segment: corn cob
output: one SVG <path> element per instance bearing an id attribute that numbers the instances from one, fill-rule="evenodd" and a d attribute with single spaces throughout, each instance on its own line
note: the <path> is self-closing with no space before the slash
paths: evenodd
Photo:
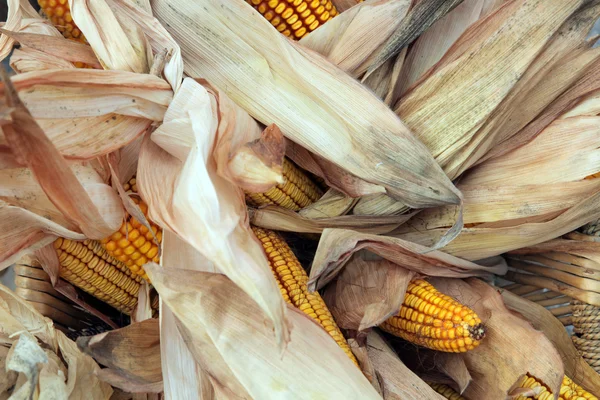
<path id="1" fill-rule="evenodd" d="M 598 398 L 585 390 L 580 386 L 574 383 L 571 379 L 564 375 L 559 394 L 559 400 L 598 400 Z M 528 374 L 522 377 L 518 387 L 523 388 L 533 388 L 540 387 L 540 393 L 533 397 L 520 396 L 515 400 L 527 400 L 531 399 L 546 400 L 554 399 L 554 395 L 550 391 L 547 386 L 538 381 L 535 377 Z"/>
<path id="2" fill-rule="evenodd" d="M 309 33 L 338 14 L 337 10 L 330 0 L 246 0 L 247 3 L 251 5 L 261 14 L 280 32 L 286 36 L 296 39 L 300 39 L 308 33 Z"/>
<path id="3" fill-rule="evenodd" d="M 444 384 L 434 383 L 428 383 L 433 389 L 447 399 L 452 400 L 467 400 L 463 397 L 452 388 L 449 386 Z"/>
<path id="4" fill-rule="evenodd" d="M 84 36 L 74 22 L 71 15 L 68 0 L 38 0 L 38 3 L 42 11 L 53 24 L 62 34 L 66 38 L 75 40 L 83 43 L 87 43 Z"/>
<path id="5" fill-rule="evenodd" d="M 333 318 L 325 303 L 318 292 L 309 293 L 307 289 L 308 276 L 296 257 L 285 241 L 275 232 L 256 227 L 252 227 L 253 232 L 262 244 L 270 266 L 285 301 L 299 309 L 312 318 L 322 326 L 355 364 L 358 364 L 344 337 Z"/>
<path id="6" fill-rule="evenodd" d="M 412 343 L 435 350 L 447 352 L 465 352 L 473 349 L 479 345 L 480 341 L 485 335 L 485 331 L 481 321 L 474 311 L 456 301 L 452 298 L 439 292 L 429 283 L 421 279 L 415 279 L 409 283 L 406 296 L 398 314 L 390 318 L 380 325 L 383 330 L 400 337 Z"/>
<path id="7" fill-rule="evenodd" d="M 139 290 L 141 278 L 134 275 L 124 264 L 110 256 L 97 241 L 87 240 L 80 242 L 62 238 L 58 238 L 54 243 L 61 267 L 61 277 L 79 288 L 111 305 L 122 312 L 130 315 L 137 303 L 137 297 Z"/>
<path id="8" fill-rule="evenodd" d="M 162 240 L 162 230 L 156 225 L 149 221 L 152 229 L 152 233 L 133 216 L 129 215 L 119 230 L 100 242 L 110 255 L 122 262 L 136 274 L 141 276 L 149 282 L 149 279 L 142 267 L 147 261 L 159 262 L 159 248 L 153 238 L 153 232 L 159 245 Z M 136 192 L 137 188 L 136 179 L 132 178 L 128 183 L 124 185 L 124 190 Z M 132 199 L 139 207 L 147 218 L 148 207 L 143 201 L 133 197 Z"/>
<path id="9" fill-rule="evenodd" d="M 323 194 L 322 190 L 304 173 L 285 157 L 283 164 L 284 183 L 278 185 L 263 193 L 246 193 L 246 199 L 248 203 L 254 206 L 278 205 L 287 209 L 297 211 L 311 204 L 319 199 Z"/>

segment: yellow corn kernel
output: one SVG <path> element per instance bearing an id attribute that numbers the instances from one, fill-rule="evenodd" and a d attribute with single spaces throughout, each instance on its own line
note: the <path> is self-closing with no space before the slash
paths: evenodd
<path id="1" fill-rule="evenodd" d="M 283 169 L 284 183 L 278 185 L 263 193 L 246 193 L 246 198 L 248 203 L 256 207 L 271 205 L 277 205 L 287 209 L 297 211 L 317 201 L 323 194 L 322 190 L 304 173 L 285 157 L 283 164 Z"/>
<path id="2" fill-rule="evenodd" d="M 58 238 L 54 244 L 61 267 L 61 277 L 76 286 L 113 306 L 122 312 L 129 315 L 134 309 L 137 303 L 137 297 L 140 285 L 140 278 L 132 275 L 128 268 L 117 260 L 111 257 L 101 246 L 98 242 L 90 240 L 80 242 L 62 238 Z"/>
<path id="3" fill-rule="evenodd" d="M 275 27 L 286 36 L 296 39 L 300 39 L 308 33 L 313 31 L 321 24 L 326 22 L 338 14 L 337 10 L 330 0 L 246 0 L 246 2 L 252 6 L 270 22 Z"/>
<path id="4" fill-rule="evenodd" d="M 559 400 L 598 400 L 598 398 L 585 390 L 580 386 L 573 382 L 570 378 L 565 375 L 561 384 L 559 396 Z M 554 395 L 549 389 L 549 388 L 530 374 L 525 374 L 518 383 L 518 388 L 539 388 L 538 394 L 533 397 L 520 396 L 515 400 L 528 400 L 532 399 L 545 400 L 550 400 L 554 399 Z"/>
<path id="5" fill-rule="evenodd" d="M 156 225 L 149 221 L 153 232 L 152 233 L 142 223 L 132 216 L 128 214 L 126 220 L 118 231 L 100 241 L 102 245 L 110 255 L 125 264 L 131 271 L 149 281 L 149 279 L 142 267 L 147 261 L 159 262 L 159 246 L 162 240 L 162 230 Z M 147 204 L 135 197 L 131 198 L 138 206 L 144 215 L 147 217 L 148 209 Z M 124 190 L 136 192 L 137 188 L 136 179 L 132 178 L 129 182 L 124 185 Z M 153 233 L 156 237 L 158 244 L 153 240 Z"/>
<path id="6" fill-rule="evenodd" d="M 75 40 L 86 44 L 87 42 L 84 36 L 73 21 L 70 11 L 68 0 L 38 0 L 38 4 L 43 12 L 56 28 L 62 33 L 65 38 Z"/>
<path id="7" fill-rule="evenodd" d="M 353 362 L 358 364 L 347 342 L 333 318 L 325 303 L 318 292 L 309 293 L 307 289 L 308 276 L 298 260 L 285 241 L 275 232 L 256 227 L 251 228 L 262 245 L 275 278 L 285 301 L 307 314 L 321 325 L 338 344 Z"/>
<path id="8" fill-rule="evenodd" d="M 452 388 L 449 386 L 444 384 L 434 383 L 428 383 L 434 390 L 443 396 L 447 399 L 452 400 L 467 400 L 463 397 Z"/>
<path id="9" fill-rule="evenodd" d="M 481 321 L 474 311 L 458 302 L 449 296 L 442 294 L 426 281 L 421 279 L 415 279 L 409 283 L 403 305 L 396 316 L 391 317 L 379 326 L 382 329 L 415 344 L 435 350 L 447 352 L 465 352 L 473 349 L 479 345 L 480 341 L 485 335 L 485 331 Z"/>

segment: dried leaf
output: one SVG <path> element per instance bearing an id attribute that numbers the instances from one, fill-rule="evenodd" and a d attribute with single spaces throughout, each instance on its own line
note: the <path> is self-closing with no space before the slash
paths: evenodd
<path id="1" fill-rule="evenodd" d="M 422 399 L 441 400 L 445 398 L 437 393 L 409 369 L 402 362 L 390 347 L 388 346 L 380 335 L 373 331 L 368 334 L 367 345 L 368 355 L 380 380 L 383 390 L 383 398 L 387 400 L 414 399 Z"/>
<path id="2" fill-rule="evenodd" d="M 302 45 L 319 53 L 352 76 L 358 78 L 366 71 L 373 61 L 374 54 L 399 27 L 403 22 L 411 3 L 409 0 L 385 0 L 376 2 L 363 2 L 344 13 L 329 21 L 318 29 L 299 40 Z"/>
<path id="3" fill-rule="evenodd" d="M 341 398 L 359 397 L 366 399 L 380 398 L 369 383 L 327 333 L 302 312 L 289 307 L 289 319 L 293 327 L 291 340 L 283 354 L 279 351 L 279 346 L 272 333 L 273 325 L 252 299 L 223 275 L 170 268 L 147 264 L 145 268 L 165 303 L 170 307 L 177 319 L 179 328 L 193 355 L 210 376 L 218 398 L 224 393 L 261 399 L 289 397 L 292 393 L 299 398 L 328 398 L 332 392 Z M 222 368 L 221 359 L 228 368 Z M 318 362 L 327 358 L 327 363 Z"/>
<path id="4" fill-rule="evenodd" d="M 333 282 L 328 285 L 323 297 L 338 324 L 343 329 L 360 332 L 377 325 L 396 314 L 401 307 L 409 281 L 415 277 L 416 273 L 398 266 L 387 260 L 370 261 L 363 258 L 360 253 L 355 253 Z"/>
<path id="5" fill-rule="evenodd" d="M 329 282 L 348 261 L 355 252 L 364 249 L 368 250 L 404 268 L 424 275 L 454 277 L 483 276 L 491 274 L 504 274 L 506 270 L 506 264 L 502 263 L 492 266 L 483 266 L 413 243 L 392 237 L 380 236 L 339 229 L 325 229 L 321 237 L 311 270 L 309 284 L 309 290 L 319 289 Z"/>
<path id="6" fill-rule="evenodd" d="M 27 333 L 22 333 L 11 348 L 7 356 L 6 365 L 6 369 L 10 371 L 14 371 L 25 375 L 26 379 L 25 383 L 17 390 L 12 394 L 11 398 L 18 399 L 32 399 L 37 387 L 41 366 L 38 364 L 43 364 L 48 363 L 48 358 L 46 354 L 38 344 L 35 338 Z"/>
<path id="7" fill-rule="evenodd" d="M 245 124 L 250 118 L 221 94 L 211 94 L 194 80 L 186 78 L 169 108 L 164 124 L 153 133 L 153 138 L 171 132 L 175 123 L 183 137 L 192 135 L 192 148 L 188 148 L 190 140 L 170 140 L 168 148 L 178 156 L 184 158 L 184 163 L 148 140 L 142 146 L 138 167 L 137 183 L 142 197 L 148 205 L 150 218 L 164 228 L 170 229 L 191 245 L 242 288 L 266 311 L 275 324 L 275 334 L 282 345 L 287 340 L 289 334 L 286 324 L 284 301 L 272 275 L 262 248 L 249 228 L 243 191 L 227 177 L 230 151 L 237 145 L 242 146 L 253 133 L 246 128 L 254 126 Z M 245 114 L 247 119 L 234 124 Z"/>
<path id="8" fill-rule="evenodd" d="M 267 124 L 276 123 L 286 137 L 364 180 L 385 187 L 389 194 L 416 208 L 460 202 L 460 196 L 424 148 L 382 102 L 378 101 L 368 90 L 314 53 L 280 35 L 258 12 L 241 0 L 224 3 L 212 0 L 173 5 L 172 0 L 160 0 L 153 4 L 153 12 L 182 46 L 186 70 L 190 76 L 203 76 L 221 88 L 243 108 L 260 121 Z"/>
<path id="9" fill-rule="evenodd" d="M 368 76 L 389 59 L 401 51 L 405 47 L 411 43 L 433 24 L 439 19 L 443 17 L 462 2 L 464 0 L 421 0 L 412 8 L 392 36 L 388 39 L 376 55 L 375 59 L 369 67 L 365 75 Z"/>
<path id="10" fill-rule="evenodd" d="M 344 12 L 348 9 L 354 6 L 359 3 L 360 0 L 332 0 L 333 4 L 340 13 Z"/>
<path id="11" fill-rule="evenodd" d="M 562 362 L 552 343 L 543 333 L 532 328 L 529 322 L 514 314 L 506 308 L 500 295 L 491 287 L 482 281 L 472 278 L 465 281 L 457 279 L 434 278 L 430 281 L 437 289 L 473 309 L 482 320 L 486 330 L 486 336 L 476 350 L 454 356 L 463 358 L 473 379 L 463 395 L 467 398 L 480 398 L 504 400 L 512 386 L 523 373 L 528 372 L 542 381 L 551 389 L 553 393 L 557 393 L 562 381 L 563 373 Z"/>
<path id="12" fill-rule="evenodd" d="M 80 352 L 75 343 L 69 339 L 60 331 L 56 331 L 60 353 L 67 363 L 68 371 L 67 388 L 70 400 L 108 400 L 112 394 L 112 389 L 109 385 L 99 380 L 97 374 L 100 369 L 96 363 L 91 357 Z"/>
<path id="13" fill-rule="evenodd" d="M 502 102 L 511 95 L 513 89 L 526 74 L 528 68 L 562 25 L 582 4 L 583 0 L 553 0 L 544 2 L 544 7 L 539 9 L 537 1 L 516 0 L 502 8 L 508 15 L 497 12 L 490 17 L 502 20 L 496 30 L 476 38 L 476 42 L 454 61 L 446 65 L 418 85 L 400 101 L 396 111 L 403 120 L 428 147 L 436 159 L 454 179 L 461 171 L 461 166 L 470 153 L 464 149 L 474 139 L 482 125 L 495 111 Z M 460 99 L 456 102 L 447 102 L 448 97 Z M 485 137 L 479 136 L 475 143 L 481 143 Z M 441 128 L 445 134 L 439 135 Z"/>
<path id="14" fill-rule="evenodd" d="M 101 64 L 108 70 L 119 70 L 140 73 L 148 73 L 152 61 L 147 58 L 148 52 L 143 32 L 137 25 L 123 25 L 129 21 L 118 18 L 112 11 L 105 0 L 98 0 L 91 2 L 84 0 L 69 0 L 69 5 L 73 19 L 93 49 Z"/>
<path id="15" fill-rule="evenodd" d="M 10 371 L 6 370 L 6 359 L 8 355 L 9 351 L 9 347 L 0 346 L 0 399 L 4 400 L 8 398 L 8 390 L 15 385 L 17 379 L 17 375 L 14 371 Z"/>
<path id="16" fill-rule="evenodd" d="M 579 354 L 567 332 L 559 321 L 551 315 L 550 311 L 539 305 L 524 298 L 511 293 L 510 291 L 499 289 L 504 301 L 508 308 L 521 314 L 537 329 L 542 331 L 553 344 L 560 355 L 564 366 L 565 374 L 577 383 L 593 393 L 600 393 L 600 377 Z"/>
<path id="17" fill-rule="evenodd" d="M 284 231 L 311 233 L 320 233 L 329 228 L 350 229 L 360 232 L 376 234 L 383 234 L 391 232 L 410 219 L 415 214 L 409 214 L 393 216 L 372 216 L 368 215 L 360 216 L 344 216 L 317 218 L 307 218 L 298 213 L 286 209 L 278 206 L 265 206 L 267 207 L 256 209 L 249 208 L 250 222 L 254 225 L 269 229 Z"/>
<path id="18" fill-rule="evenodd" d="M 320 199 L 308 206 L 297 212 L 303 217 L 313 219 L 339 216 L 344 215 L 353 207 L 357 200 L 346 196 L 334 189 L 329 189 Z"/>
<path id="19" fill-rule="evenodd" d="M 7 19 L 3 27 L 4 29 L 14 31 L 20 30 L 24 18 L 39 18 L 39 16 L 30 3 L 26 0 L 7 0 L 7 6 L 8 10 L 7 15 Z M 4 59 L 10 54 L 15 41 L 8 36 L 2 35 L 0 38 L 0 60 Z"/>
<path id="20" fill-rule="evenodd" d="M 152 313 L 150 294 L 150 287 L 146 280 L 142 280 L 140 288 L 138 294 L 138 299 L 135 313 L 132 317 L 132 322 L 138 322 L 150 319 L 152 319 Z"/>
<path id="21" fill-rule="evenodd" d="M 161 392 L 163 388 L 160 349 L 160 335 L 159 320 L 151 318 L 128 326 L 123 328 L 103 333 L 94 336 L 80 337 L 77 341 L 77 345 L 84 353 L 89 355 L 109 370 L 103 369 L 101 376 L 105 382 L 131 393 Z M 116 379 L 107 380 L 108 375 Z"/>
<path id="22" fill-rule="evenodd" d="M 6 101 L 8 105 L 16 108 L 11 112 L 12 124 L 3 126 L 6 139 L 16 158 L 28 166 L 32 171 L 43 190 L 52 202 L 70 222 L 74 224 L 88 237 L 94 239 L 100 239 L 109 235 L 119 228 L 122 217 L 122 213 L 115 204 L 116 211 L 110 215 L 100 215 L 100 210 L 94 203 L 66 162 L 44 133 L 20 100 L 8 77 L 3 73 Z"/>
<path id="23" fill-rule="evenodd" d="M 45 351 L 48 358 L 48 363 L 41 368 L 39 375 L 39 395 L 38 400 L 67 400 L 68 396 L 67 387 L 65 383 L 66 376 L 65 374 L 66 370 L 62 362 L 54 352 Z"/>
<path id="24" fill-rule="evenodd" d="M 378 194 L 365 196 L 358 201 L 352 212 L 355 215 L 394 215 L 403 214 L 410 209 L 404 204 L 386 195 Z"/>

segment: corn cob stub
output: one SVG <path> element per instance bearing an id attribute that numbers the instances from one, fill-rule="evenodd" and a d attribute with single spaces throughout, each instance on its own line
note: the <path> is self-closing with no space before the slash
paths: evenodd
<path id="1" fill-rule="evenodd" d="M 307 34 L 313 31 L 318 27 L 338 14 L 337 10 L 330 0 L 246 0 L 247 3 L 251 5 L 262 15 L 280 32 L 286 36 L 296 39 L 300 39 Z"/>
<path id="2" fill-rule="evenodd" d="M 249 204 L 259 207 L 269 205 L 277 205 L 290 210 L 297 211 L 315 202 L 323 195 L 323 191 L 303 172 L 288 159 L 284 157 L 283 168 L 284 183 L 277 185 L 263 193 L 246 193 L 246 199 Z"/>
<path id="3" fill-rule="evenodd" d="M 109 254 L 125 264 L 131 271 L 147 280 L 149 283 L 149 278 L 142 267 L 147 261 L 159 262 L 159 245 L 162 240 L 162 230 L 148 219 L 153 232 L 152 232 L 133 216 L 129 214 L 119 230 L 101 241 L 102 246 L 106 249 Z M 143 201 L 135 197 L 131 199 L 138 205 L 140 209 L 147 218 L 148 215 L 148 207 Z M 135 178 L 132 178 L 128 183 L 124 185 L 124 190 L 136 192 L 137 188 Z M 153 234 L 157 237 L 158 244 L 154 241 Z"/>
<path id="4" fill-rule="evenodd" d="M 61 267 L 60 277 L 99 299 L 109 304 L 125 314 L 131 314 L 137 303 L 137 299 L 141 278 L 135 275 L 123 264 L 109 255 L 97 241 L 87 240 L 81 242 L 62 238 L 58 238 L 54 243 Z"/>
<path id="5" fill-rule="evenodd" d="M 451 352 L 465 352 L 473 349 L 479 345 L 480 341 L 485 335 L 485 331 L 480 319 L 473 310 L 461 304 L 454 299 L 437 291 L 431 284 L 421 279 L 415 279 L 409 283 L 404 301 L 398 315 L 391 317 L 379 326 L 383 330 L 400 337 L 412 343 L 438 351 Z"/>
<path id="6" fill-rule="evenodd" d="M 43 12 L 53 24 L 62 34 L 66 38 L 75 40 L 86 44 L 86 39 L 74 22 L 71 15 L 68 0 L 38 0 L 38 4 Z"/>
<path id="7" fill-rule="evenodd" d="M 559 394 L 559 400 L 597 400 L 599 399 L 575 383 L 568 377 L 564 375 Z M 549 391 L 548 387 L 529 374 L 524 375 L 517 386 L 521 388 L 540 388 L 539 394 L 534 397 L 519 396 L 516 400 L 527 400 L 531 399 L 546 400 L 554 399 L 554 395 Z"/>
<path id="8" fill-rule="evenodd" d="M 466 400 L 465 398 L 458 393 L 451 387 L 447 385 L 443 384 L 435 383 L 428 383 L 436 392 L 440 394 L 447 399 L 452 400 Z"/>
<path id="9" fill-rule="evenodd" d="M 341 332 L 322 298 L 318 292 L 309 293 L 307 289 L 308 276 L 296 257 L 285 241 L 275 232 L 252 226 L 252 230 L 261 243 L 265 252 L 270 266 L 285 301 L 299 309 L 319 323 L 337 343 L 353 362 L 358 364 L 346 340 Z"/>

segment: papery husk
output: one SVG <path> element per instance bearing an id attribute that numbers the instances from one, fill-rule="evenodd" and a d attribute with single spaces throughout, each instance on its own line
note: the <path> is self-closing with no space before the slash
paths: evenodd
<path id="1" fill-rule="evenodd" d="M 242 398 L 288 398 L 291 394 L 299 398 L 330 398 L 333 392 L 337 398 L 375 399 L 380 398 L 370 384 L 351 361 L 324 330 L 303 313 L 290 306 L 288 316 L 293 327 L 291 340 L 282 354 L 272 332 L 274 327 L 267 317 L 250 297 L 223 275 L 161 267 L 147 264 L 145 268 L 162 299 L 171 309 L 176 317 L 178 327 L 195 358 L 208 373 L 218 398 L 225 394 Z"/>
<path id="2" fill-rule="evenodd" d="M 398 53 L 412 42 L 438 20 L 443 17 L 457 6 L 464 0 L 421 0 L 413 5 L 410 11 L 403 20 L 392 36 L 388 38 L 384 44 L 375 55 L 374 60 L 369 67 L 365 76 L 372 74 L 378 68 L 382 66 L 385 62 Z"/>
<path id="3" fill-rule="evenodd" d="M 181 44 L 187 73 L 192 76 L 203 76 L 224 90 L 239 105 L 264 124 L 276 123 L 287 137 L 309 150 L 325 158 L 364 180 L 384 187 L 391 196 L 402 199 L 413 207 L 425 207 L 460 202 L 460 196 L 421 144 L 415 140 L 399 119 L 389 113 L 389 109 L 358 83 L 314 53 L 280 35 L 258 12 L 241 0 L 224 3 L 212 0 L 174 5 L 173 0 L 161 0 L 153 3 L 153 12 L 177 41 Z"/>
<path id="4" fill-rule="evenodd" d="M 252 129 L 253 120 L 220 92 L 208 91 L 194 80 L 186 78 L 170 106 L 162 125 L 151 136 L 166 147 L 167 152 L 148 138 L 142 146 L 138 165 L 137 184 L 139 191 L 149 208 L 149 217 L 163 228 L 171 230 L 191 245 L 255 299 L 274 321 L 276 335 L 281 344 L 287 341 L 289 333 L 285 323 L 285 306 L 262 248 L 248 226 L 244 194 L 238 185 L 233 183 L 228 165 L 231 154 L 261 133 L 257 126 Z"/>
<path id="5" fill-rule="evenodd" d="M 22 333 L 13 344 L 7 356 L 6 363 L 6 369 L 12 371 L 25 375 L 25 381 L 20 387 L 16 388 L 11 396 L 11 399 L 33 399 L 36 392 L 39 393 L 37 388 L 41 366 L 40 364 L 48 364 L 48 356 L 38 344 L 35 338 L 28 333 Z"/>
<path id="6" fill-rule="evenodd" d="M 344 12 L 357 4 L 359 4 L 359 0 L 332 0 L 332 3 L 340 13 Z"/>
<path id="7" fill-rule="evenodd" d="M 420 77 L 439 60 L 450 47 L 470 25 L 482 16 L 483 7 L 487 0 L 465 0 L 445 16 L 436 22 L 420 36 L 415 41 L 410 48 L 400 75 L 399 80 L 400 81 L 398 90 L 401 95 Z"/>
<path id="8" fill-rule="evenodd" d="M 297 213 L 279 206 L 269 206 L 257 209 L 249 208 L 249 212 L 250 222 L 254 225 L 269 229 L 284 231 L 310 233 L 320 233 L 327 229 L 333 228 L 344 229 L 350 229 L 360 232 L 375 234 L 383 234 L 391 232 L 410 219 L 414 214 L 409 214 L 393 216 L 376 216 L 366 215 L 362 216 L 350 215 L 344 215 L 335 217 L 313 218 L 307 218 Z"/>
<path id="9" fill-rule="evenodd" d="M 353 77 L 358 78 L 366 71 L 373 61 L 373 55 L 398 28 L 401 24 L 407 13 L 411 4 L 410 0 L 386 0 L 375 2 L 362 2 L 348 11 L 343 13 L 304 37 L 299 42 L 304 46 L 319 53 Z"/>
<path id="10" fill-rule="evenodd" d="M 30 3 L 26 0 L 7 0 L 7 20 L 3 27 L 5 29 L 13 31 L 20 31 L 23 24 L 23 19 L 41 19 Z M 2 35 L 0 38 L 0 61 L 7 57 L 10 53 L 14 43 L 14 40 L 8 36 Z"/>
<path id="11" fill-rule="evenodd" d="M 128 326 L 123 328 L 103 333 L 93 336 L 81 337 L 77 339 L 77 346 L 86 354 L 90 355 L 98 362 L 107 368 L 101 370 L 98 375 L 103 381 L 131 393 L 145 393 L 149 392 L 158 393 L 163 391 L 160 345 L 160 331 L 159 320 L 151 318 Z"/>
<path id="12" fill-rule="evenodd" d="M 12 82 L 33 116 L 51 141 L 65 157 L 77 159 L 91 159 L 108 153 L 126 145 L 141 135 L 153 121 L 162 121 L 167 107 L 172 99 L 172 90 L 166 81 L 154 76 L 115 71 L 76 69 L 74 70 L 52 70 L 31 72 L 12 77 Z M 6 146 L 6 138 L 0 135 L 0 148 Z M 4 95 L 7 90 L 2 86 Z"/>
<path id="13" fill-rule="evenodd" d="M 559 0 L 545 1 L 542 8 L 536 1 L 516 0 L 506 4 L 486 18 L 484 22 L 499 20 L 498 28 L 474 39 L 472 45 L 465 48 L 464 53 L 425 79 L 401 100 L 396 111 L 407 124 L 426 145 L 451 178 L 455 178 L 465 169 L 463 163 L 487 137 L 478 131 L 486 127 L 485 122 L 492 117 L 504 101 L 515 94 L 514 89 L 526 86 L 529 78 L 528 69 L 561 26 L 584 2 L 580 0 Z M 490 148 L 492 143 L 488 140 L 485 144 Z M 448 98 L 459 99 L 448 103 Z M 533 12 L 537 18 L 530 18 Z M 581 28 L 588 26 L 581 23 Z M 473 92 L 473 87 L 480 88 Z M 443 130 L 446 134 L 438 135 Z M 466 146 L 473 146 L 467 151 Z M 470 159 L 471 165 L 476 160 Z M 466 31 L 464 36 L 472 32 Z M 538 69 L 542 66 L 534 65 Z M 478 154 L 485 153 L 479 150 Z"/>
<path id="14" fill-rule="evenodd" d="M 46 354 L 48 358 L 48 363 L 41 368 L 39 375 L 39 390 L 40 392 L 38 400 L 68 400 L 68 392 L 65 382 L 67 370 L 62 361 L 56 354 L 46 350 Z"/>
<path id="15" fill-rule="evenodd" d="M 353 254 L 363 249 L 368 250 L 384 258 L 401 267 L 424 275 L 435 276 L 455 277 L 484 276 L 491 274 L 504 274 L 506 270 L 506 264 L 502 262 L 490 266 L 479 265 L 421 245 L 393 237 L 381 236 L 340 229 L 325 229 L 322 234 L 310 273 L 308 288 L 312 291 L 323 287 L 343 268 Z"/>
<path id="16" fill-rule="evenodd" d="M 473 379 L 463 394 L 466 398 L 479 398 L 505 400 L 508 392 L 521 375 L 528 373 L 545 383 L 553 393 L 558 393 L 564 373 L 561 358 L 550 340 L 541 332 L 534 329 L 529 322 L 508 310 L 504 304 L 501 296 L 490 286 L 480 280 L 472 278 L 467 280 L 434 278 L 429 281 L 441 292 L 450 296 L 474 310 L 482 320 L 487 334 L 476 349 L 462 354 L 448 355 L 463 358 Z"/>
<path id="17" fill-rule="evenodd" d="M 600 377 L 579 354 L 567 332 L 559 321 L 551 315 L 549 311 L 543 307 L 522 297 L 505 290 L 499 289 L 507 308 L 519 313 L 533 325 L 537 329 L 542 331 L 550 340 L 562 358 L 565 374 L 571 378 L 578 384 L 585 388 L 592 393 L 600 393 Z"/>
<path id="18" fill-rule="evenodd" d="M 148 56 L 147 42 L 141 29 L 135 24 L 125 24 L 131 20 L 119 19 L 112 11 L 105 0 L 97 0 L 90 2 L 83 0 L 69 0 L 69 5 L 73 19 L 90 44 L 102 65 L 109 70 L 119 70 L 140 73 L 145 73 L 149 72 L 152 60 Z"/>
<path id="19" fill-rule="evenodd" d="M 401 202 L 399 202 L 388 196 L 383 194 L 376 194 L 362 197 L 357 203 L 351 212 L 355 215 L 393 215 L 402 214 L 409 210 L 407 206 Z"/>
<path id="20" fill-rule="evenodd" d="M 14 371 L 10 371 L 6 370 L 6 359 L 10 348 L 0 345 L 0 399 L 5 400 L 8 398 L 8 390 L 15 385 L 17 379 L 17 375 Z"/>
<path id="21" fill-rule="evenodd" d="M 377 332 L 371 331 L 368 335 L 366 344 L 368 355 L 383 389 L 383 399 L 388 400 L 415 399 L 420 399 L 443 400 L 443 396 L 435 392 L 432 388 L 406 367 L 390 347 Z"/>
<path id="22" fill-rule="evenodd" d="M 600 182 L 595 179 L 584 179 L 600 170 L 596 155 L 598 142 L 598 116 L 574 116 L 569 118 L 556 120 L 528 144 L 502 156 L 487 160 L 464 175 L 459 186 L 465 197 L 463 218 L 466 224 L 474 224 L 462 231 L 458 238 L 443 249 L 448 253 L 473 260 L 496 255 L 522 247 L 534 245 L 560 236 L 596 218 L 599 211 L 596 200 L 600 193 Z M 425 245 L 433 244 L 454 220 L 457 211 L 450 206 L 434 210 L 425 210 L 393 235 Z"/>
<path id="23" fill-rule="evenodd" d="M 168 52 L 168 59 L 162 71 L 165 78 L 170 84 L 174 92 L 178 90 L 181 84 L 183 75 L 183 64 L 180 47 L 174 40 L 158 20 L 152 16 L 152 11 L 148 0 L 139 0 L 134 3 L 126 0 L 108 0 L 107 3 L 110 7 L 118 19 L 127 21 L 131 24 L 137 25 L 141 28 L 151 47 L 155 53 L 160 53 L 166 49 Z"/>
<path id="24" fill-rule="evenodd" d="M 416 273 L 401 267 L 387 260 L 369 260 L 364 251 L 354 254 L 333 282 L 327 286 L 323 297 L 336 322 L 340 328 L 357 332 L 358 335 L 365 335 L 364 330 L 378 325 L 393 315 L 397 314 L 402 305 L 409 282 L 415 277 Z"/>
<path id="25" fill-rule="evenodd" d="M 320 199 L 299 211 L 298 214 L 303 217 L 313 219 L 320 218 L 335 217 L 347 214 L 350 209 L 356 204 L 357 200 L 346 196 L 334 189 L 329 189 Z"/>

